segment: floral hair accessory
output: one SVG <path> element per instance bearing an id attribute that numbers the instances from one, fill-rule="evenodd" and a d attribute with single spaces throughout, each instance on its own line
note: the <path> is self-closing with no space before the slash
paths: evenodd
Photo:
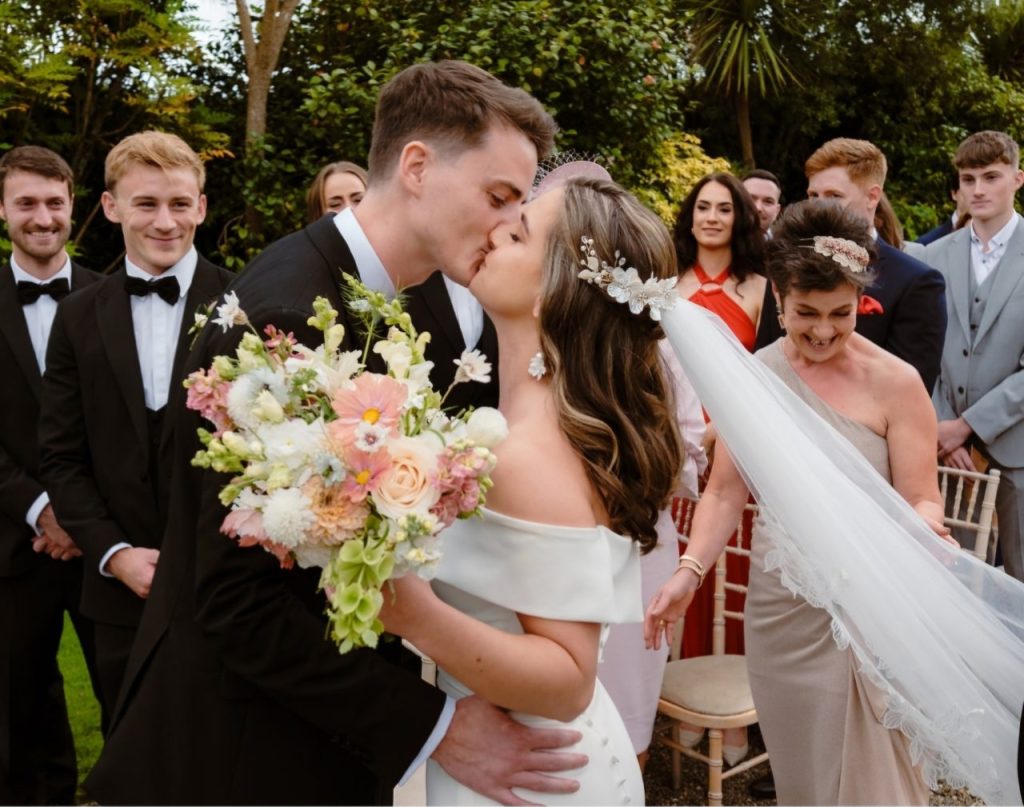
<path id="1" fill-rule="evenodd" d="M 870 261 L 870 255 L 863 247 L 848 239 L 830 236 L 814 236 L 811 240 L 813 244 L 812 248 L 816 253 L 830 258 L 845 268 L 855 273 L 861 273 L 865 271 Z"/>
<path id="2" fill-rule="evenodd" d="M 638 314 L 648 307 L 650 318 L 657 322 L 661 320 L 661 312 L 672 307 L 678 299 L 675 289 L 678 278 L 674 277 L 660 280 L 652 277 L 642 281 L 635 267 L 625 267 L 626 260 L 616 249 L 614 266 L 597 257 L 592 237 L 582 236 L 580 249 L 584 256 L 579 263 L 585 268 L 578 273 L 578 277 L 605 290 L 609 296 L 618 302 L 628 304 L 631 313 Z"/>

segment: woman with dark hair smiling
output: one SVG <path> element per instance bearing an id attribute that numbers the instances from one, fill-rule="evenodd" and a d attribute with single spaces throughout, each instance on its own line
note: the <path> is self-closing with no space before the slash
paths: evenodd
<path id="1" fill-rule="evenodd" d="M 676 221 L 674 236 L 678 261 L 681 271 L 678 289 L 680 296 L 718 315 L 747 350 L 753 351 L 766 287 L 763 266 L 764 240 L 754 202 L 741 182 L 731 174 L 719 172 L 707 175 L 698 182 L 684 200 Z M 699 593 L 684 628 L 683 657 L 709 655 L 712 651 L 711 613 L 714 607 L 711 586 Z M 746 755 L 748 748 L 745 727 L 724 732 L 723 756 L 728 765 L 736 764 Z M 727 559 L 727 579 L 729 583 L 746 585 L 750 562 L 744 557 L 730 555 Z M 726 623 L 726 652 L 743 654 L 743 636 L 741 625 Z M 697 745 L 703 735 L 702 730 L 684 725 L 680 732 L 680 741 L 689 746 Z M 708 423 L 703 440 L 708 459 L 712 460 L 716 434 L 713 423 Z M 729 590 L 727 594 L 727 609 L 742 612 L 743 594 Z M 675 527 L 671 525 L 660 540 L 667 541 L 676 538 Z M 745 528 L 740 540 L 745 548 L 749 546 L 749 528 Z M 683 499 L 683 508 L 693 506 Z"/>

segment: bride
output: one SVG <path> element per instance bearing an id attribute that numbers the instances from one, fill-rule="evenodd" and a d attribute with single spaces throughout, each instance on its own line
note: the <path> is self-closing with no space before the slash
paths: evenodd
<path id="1" fill-rule="evenodd" d="M 648 312 L 658 317 L 660 296 L 672 300 L 676 268 L 672 240 L 660 221 L 617 185 L 599 180 L 574 179 L 525 205 L 520 223 L 491 233 L 492 248 L 469 286 L 496 325 L 500 352 L 500 408 L 509 424 L 509 436 L 499 447 L 494 483 L 483 519 L 459 522 L 445 533 L 445 553 L 433 587 L 411 576 L 395 582 L 395 597 L 386 596 L 382 617 L 388 631 L 406 637 L 440 666 L 439 685 L 455 699 L 475 692 L 531 726 L 570 725 L 584 736 L 574 750 L 588 755 L 589 766 L 574 774 L 581 786 L 576 793 L 562 797 L 516 789 L 509 801 L 546 799 L 545 803 L 643 804 L 643 781 L 627 731 L 596 675 L 605 623 L 642 620 L 638 555 L 653 548 L 658 512 L 666 505 L 683 458 L 671 396 L 659 368 L 658 324 L 612 299 L 609 291 L 628 296 L 631 289 L 608 284 L 634 266 L 633 309 L 638 312 L 646 294 L 656 293 Z M 462 786 L 431 761 L 427 773 L 428 804 L 493 804 Z"/>

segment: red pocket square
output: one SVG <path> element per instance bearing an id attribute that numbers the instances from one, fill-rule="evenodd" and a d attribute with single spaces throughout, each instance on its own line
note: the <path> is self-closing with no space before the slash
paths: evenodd
<path id="1" fill-rule="evenodd" d="M 883 306 L 875 299 L 867 295 L 862 295 L 857 310 L 857 315 L 868 315 L 884 313 Z"/>

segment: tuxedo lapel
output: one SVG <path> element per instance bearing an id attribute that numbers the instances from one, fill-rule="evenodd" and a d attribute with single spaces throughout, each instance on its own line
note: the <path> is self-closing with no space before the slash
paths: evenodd
<path id="1" fill-rule="evenodd" d="M 141 444 L 148 453 L 149 442 L 147 421 L 145 411 L 145 396 L 134 333 L 130 301 L 125 286 L 126 271 L 122 268 L 105 282 L 97 294 L 96 301 L 97 322 L 103 346 Z"/>
<path id="2" fill-rule="evenodd" d="M 342 291 L 344 287 L 343 273 L 348 273 L 358 278 L 359 274 L 354 259 L 350 250 L 334 222 L 333 216 L 325 216 L 310 225 L 303 231 L 313 244 L 316 250 L 322 255 L 335 282 L 337 291 L 343 298 Z"/>
<path id="3" fill-rule="evenodd" d="M 9 263 L 4 270 L 0 272 L 0 329 L 25 378 L 26 382 L 37 400 L 40 396 L 41 376 L 29 333 L 24 313 L 18 299 L 16 284 Z"/>
<path id="4" fill-rule="evenodd" d="M 1024 272 L 1024 225 L 1019 223 L 996 270 L 976 337 L 975 342 L 980 343 L 1020 283 Z"/>
<path id="5" fill-rule="evenodd" d="M 420 331 L 429 331 L 435 341 L 443 336 L 449 349 L 445 353 L 450 353 L 452 357 L 459 357 L 466 346 L 463 335 L 441 272 L 437 270 L 421 285 L 409 290 L 406 308 Z M 441 345 L 435 342 L 435 346 L 440 349 Z"/>
<path id="6" fill-rule="evenodd" d="M 225 287 L 218 268 L 200 255 L 185 302 L 185 306 L 171 373 L 171 386 L 168 393 L 167 412 L 174 412 L 186 392 L 182 385 L 185 362 L 190 352 L 193 336 L 189 333 L 195 322 L 194 315 L 199 308 L 217 301 Z M 174 416 L 166 415 L 163 420 L 160 449 L 162 456 L 168 446 L 169 437 L 173 431 Z"/>

